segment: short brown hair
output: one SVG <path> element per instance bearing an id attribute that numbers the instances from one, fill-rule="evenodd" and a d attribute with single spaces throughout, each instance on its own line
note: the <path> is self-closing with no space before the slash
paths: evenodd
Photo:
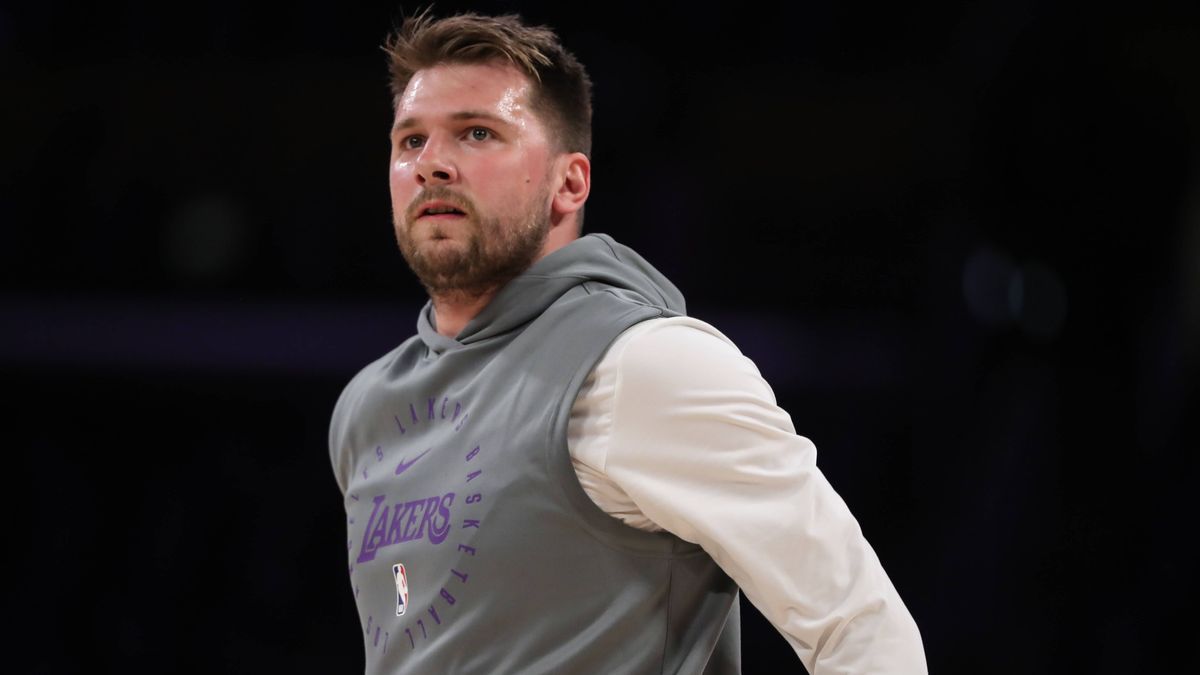
<path id="1" fill-rule="evenodd" d="M 562 46 L 553 30 L 544 26 L 527 26 L 518 15 L 488 17 L 469 12 L 437 20 L 427 10 L 405 20 L 400 29 L 390 36 L 384 46 L 390 61 L 390 82 L 394 106 L 398 102 L 416 71 L 442 64 L 476 64 L 499 60 L 507 62 L 525 74 L 533 84 L 532 105 L 549 128 L 561 151 L 583 153 L 591 157 L 591 82 L 582 64 Z"/>

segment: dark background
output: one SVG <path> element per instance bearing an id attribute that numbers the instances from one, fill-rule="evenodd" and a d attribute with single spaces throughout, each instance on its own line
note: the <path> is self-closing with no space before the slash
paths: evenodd
<path id="1" fill-rule="evenodd" d="M 885 4 L 831 1 L 702 7 L 696 4 L 439 3 L 439 9 L 515 10 L 556 27 L 595 79 L 594 182 L 586 226 L 635 247 L 683 288 L 693 314 L 718 326 L 755 360 L 852 509 L 922 630 L 931 670 L 938 673 L 1163 673 L 1193 660 L 1196 555 L 1192 552 L 1200 321 L 1200 11 L 1195 3 L 1104 8 L 1018 0 Z M 6 672 L 362 672 L 362 644 L 344 567 L 344 521 L 325 446 L 328 416 L 341 387 L 357 369 L 411 334 L 423 294 L 394 248 L 386 183 L 390 113 L 381 43 L 400 13 L 391 1 L 340 5 L 299 0 L 286 6 L 236 2 L 0 3 L 0 303 L 9 553 L 8 618 L 20 626 L 4 662 Z M 795 658 L 771 627 L 752 615 L 744 629 L 746 673 L 773 673 Z"/>

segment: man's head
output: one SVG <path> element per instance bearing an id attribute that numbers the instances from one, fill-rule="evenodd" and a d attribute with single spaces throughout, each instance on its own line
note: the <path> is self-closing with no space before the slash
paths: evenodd
<path id="1" fill-rule="evenodd" d="M 405 21 L 401 29 L 389 39 L 384 48 L 390 59 L 391 87 L 394 105 L 399 102 L 412 78 L 417 72 L 439 65 L 458 65 L 503 62 L 514 67 L 533 83 L 531 104 L 551 131 L 559 152 L 591 155 L 591 81 L 581 63 L 561 45 L 555 33 L 549 27 L 525 25 L 517 15 L 487 17 L 469 13 L 436 20 L 427 12 Z"/>
<path id="2" fill-rule="evenodd" d="M 590 181 L 590 82 L 580 63 L 563 49 L 550 29 L 524 26 L 517 17 L 482 17 L 468 14 L 435 21 L 425 14 L 409 20 L 386 45 L 390 57 L 395 110 L 390 177 L 394 223 L 401 252 L 433 296 L 457 293 L 475 296 L 502 285 L 542 256 L 577 237 Z"/>

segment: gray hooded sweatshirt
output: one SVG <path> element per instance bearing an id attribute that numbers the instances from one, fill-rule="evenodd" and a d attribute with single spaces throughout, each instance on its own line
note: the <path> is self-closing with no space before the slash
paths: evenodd
<path id="1" fill-rule="evenodd" d="M 331 459 L 347 512 L 349 575 L 362 623 L 368 673 L 598 673 L 737 673 L 740 665 L 736 586 L 700 548 L 665 532 L 651 533 L 631 528 L 600 510 L 583 491 L 572 467 L 566 443 L 569 414 L 582 383 L 615 338 L 632 325 L 651 318 L 684 314 L 680 291 L 637 254 L 604 235 L 588 235 L 543 258 L 510 283 L 454 339 L 437 334 L 428 303 L 419 315 L 417 334 L 355 376 L 337 402 L 330 430 Z"/>

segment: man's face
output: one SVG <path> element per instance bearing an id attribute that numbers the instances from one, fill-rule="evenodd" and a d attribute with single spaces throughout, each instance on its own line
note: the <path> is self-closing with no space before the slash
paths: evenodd
<path id="1" fill-rule="evenodd" d="M 398 102 L 391 137 L 390 189 L 396 238 L 403 255 L 430 293 L 464 292 L 475 295 L 511 280 L 539 257 L 550 225 L 550 171 L 554 154 L 548 132 L 531 107 L 532 84 L 522 73 L 505 64 L 454 65 L 441 65 L 415 73 Z"/>

